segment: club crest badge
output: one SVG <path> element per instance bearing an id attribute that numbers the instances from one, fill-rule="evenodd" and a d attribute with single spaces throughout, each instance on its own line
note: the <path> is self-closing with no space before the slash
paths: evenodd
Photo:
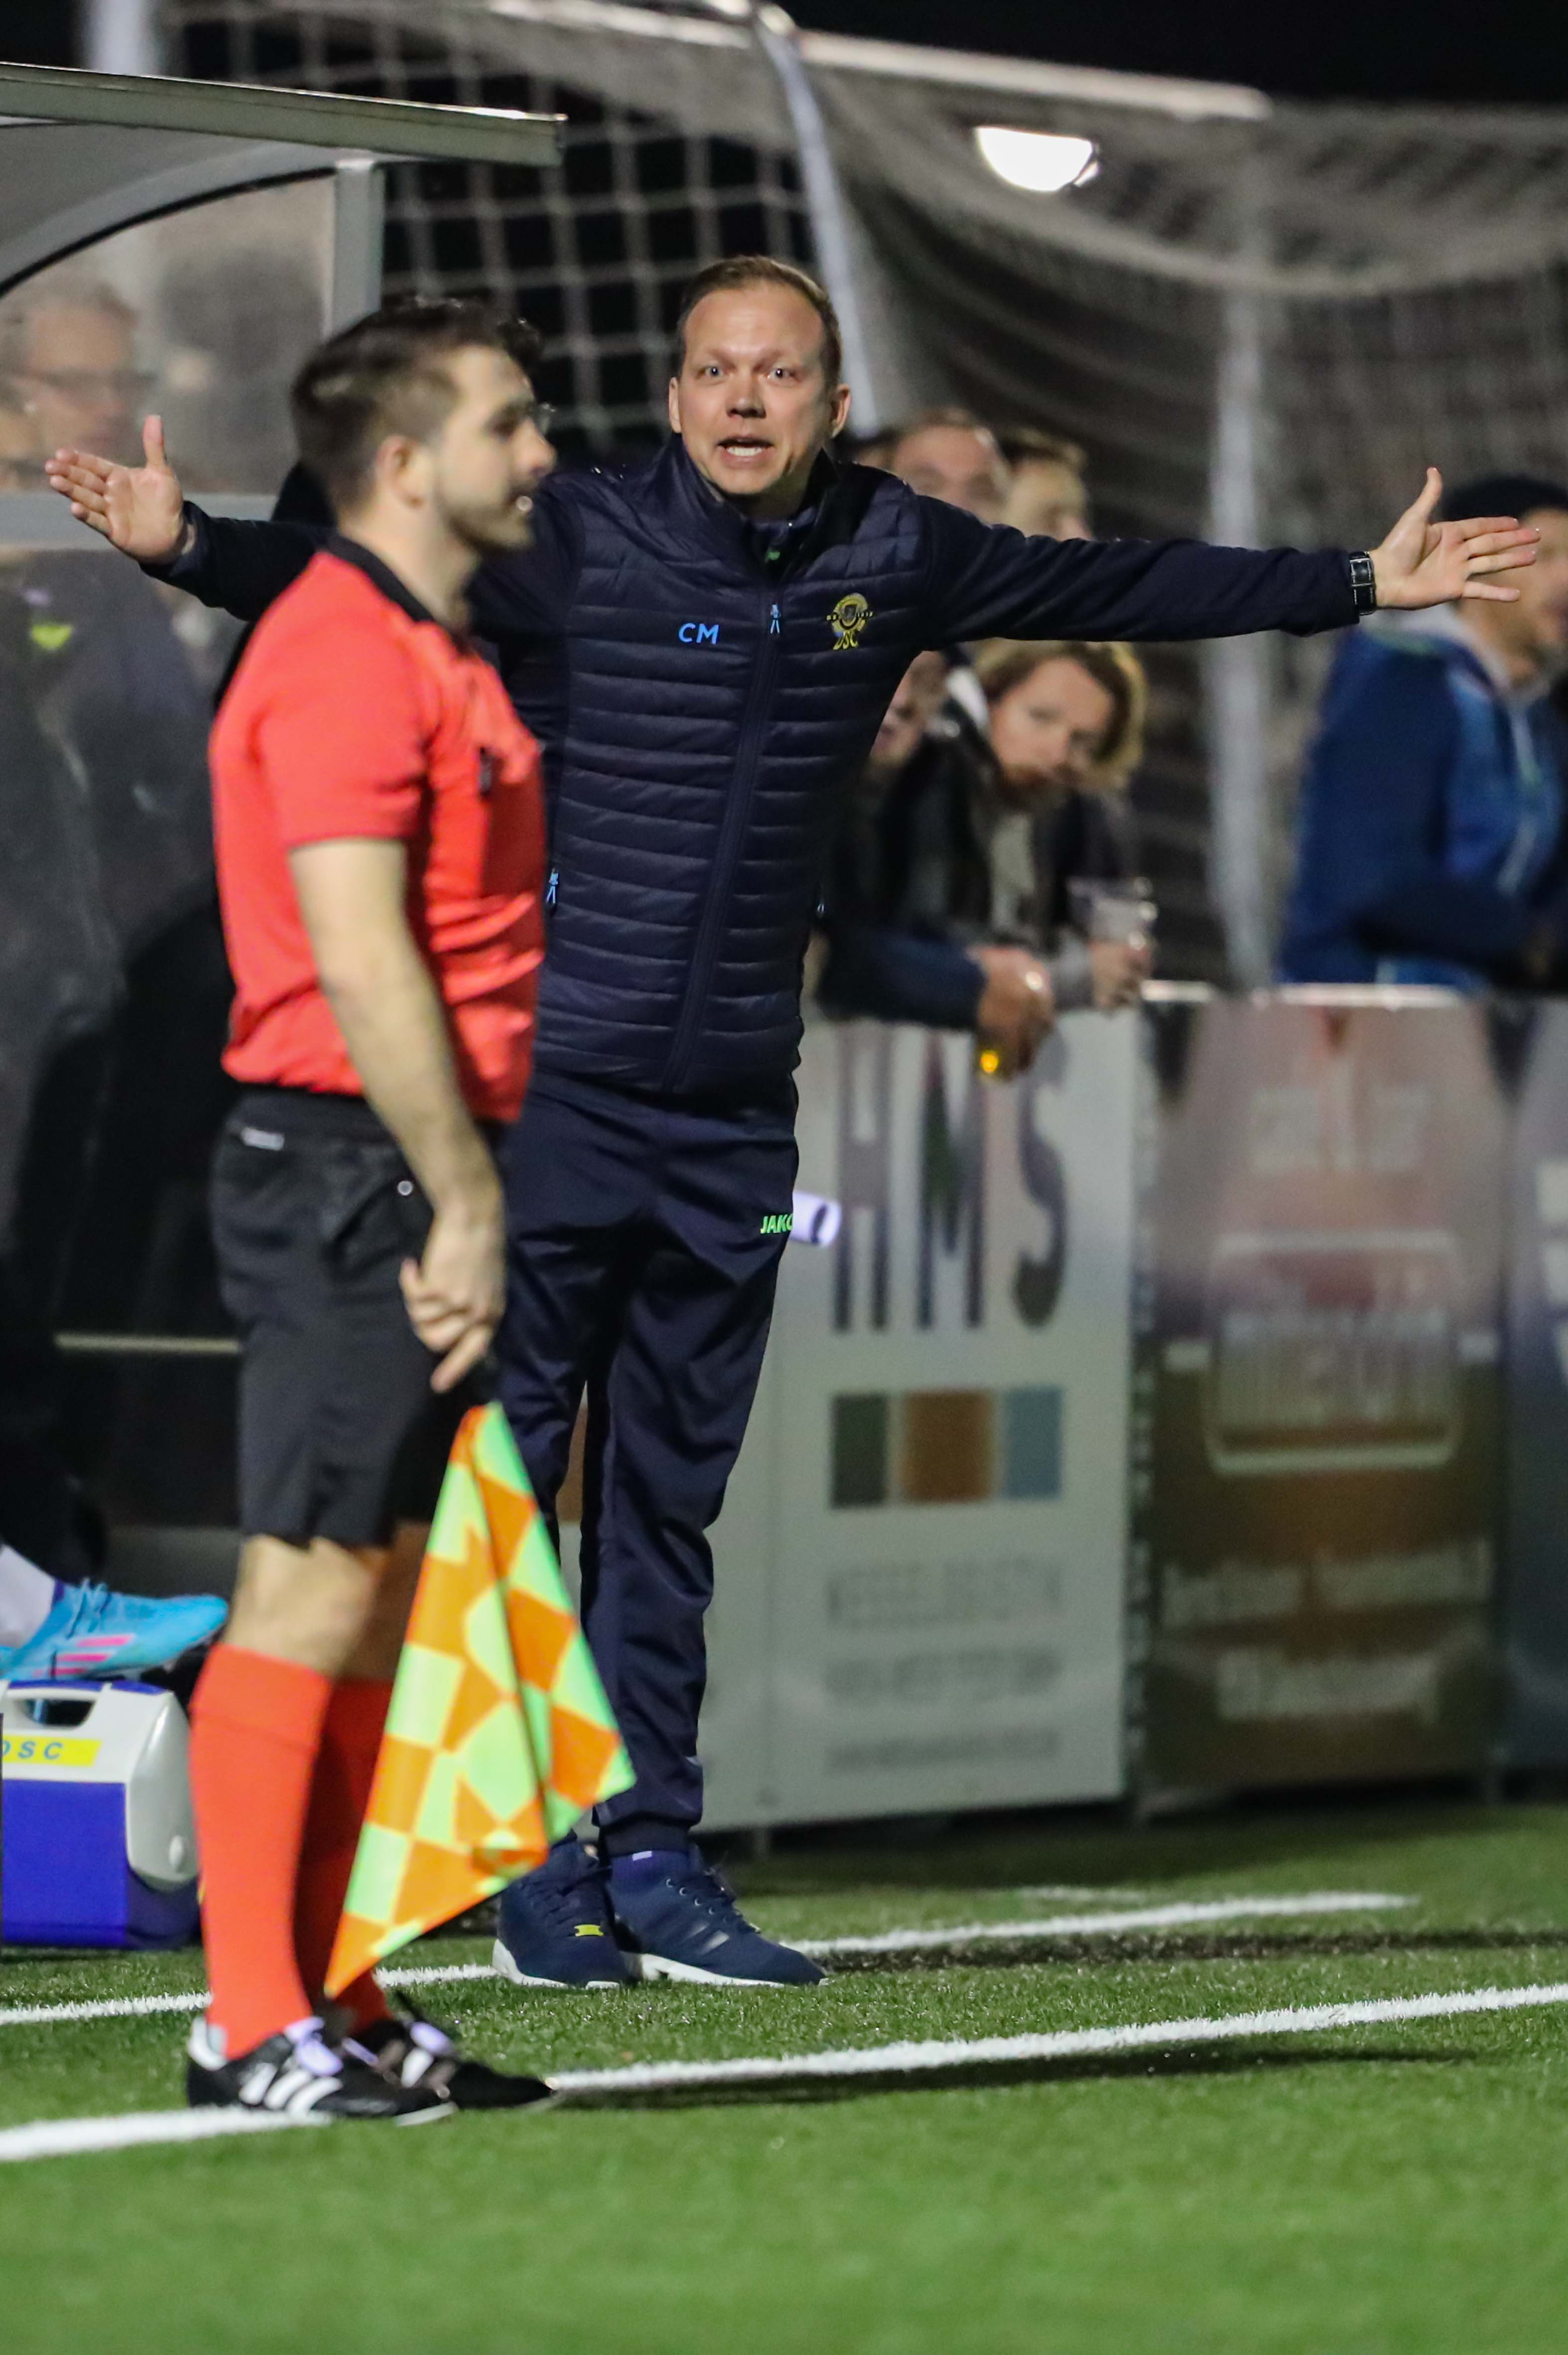
<path id="1" fill-rule="evenodd" d="M 858 592 L 853 592 L 842 597 L 829 613 L 828 619 L 833 634 L 833 650 L 852 650 L 858 646 L 863 630 L 872 617 L 872 610 L 864 597 Z"/>

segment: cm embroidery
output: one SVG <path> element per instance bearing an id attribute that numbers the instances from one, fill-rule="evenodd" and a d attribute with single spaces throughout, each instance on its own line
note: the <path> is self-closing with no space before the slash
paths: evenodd
<path id="1" fill-rule="evenodd" d="M 677 635 L 680 642 L 686 645 L 718 644 L 720 624 L 688 621 L 680 625 Z"/>

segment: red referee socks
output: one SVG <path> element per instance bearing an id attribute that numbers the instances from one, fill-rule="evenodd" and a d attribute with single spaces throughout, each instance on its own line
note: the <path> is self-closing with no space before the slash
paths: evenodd
<path id="1" fill-rule="evenodd" d="M 208 2018 L 226 2038 L 228 2052 L 236 2056 L 314 2011 L 316 1998 L 306 1992 L 294 1950 L 295 1897 L 313 1775 L 333 1687 L 330 1678 L 308 1668 L 223 1642 L 214 1649 L 197 1688 L 192 1713 L 191 1777 L 203 1875 L 203 1925 L 212 1997 Z"/>
<path id="2" fill-rule="evenodd" d="M 391 1680 L 348 1678 L 334 1685 L 327 1708 L 312 1790 L 295 1903 L 295 1940 L 301 1976 L 315 2009 L 323 2006 L 323 1986 L 369 1800 L 376 1760 L 391 1698 Z M 373 1975 L 366 1972 L 334 1999 L 352 2014 L 355 2028 L 387 2017 L 387 2006 Z"/>
<path id="3" fill-rule="evenodd" d="M 368 1802 L 392 1689 L 390 1680 L 346 1679 L 335 1685 L 315 1671 L 224 1643 L 211 1656 L 194 1702 L 191 1775 L 203 1869 L 203 1923 L 212 1995 L 208 2015 L 235 2055 L 323 2008 L 323 1984 Z M 387 2016 L 387 2005 L 373 1976 L 366 1973 L 337 1998 L 358 2027 Z"/>

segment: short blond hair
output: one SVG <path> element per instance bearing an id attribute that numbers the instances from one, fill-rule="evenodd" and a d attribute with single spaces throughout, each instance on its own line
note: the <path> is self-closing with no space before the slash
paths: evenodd
<path id="1" fill-rule="evenodd" d="M 1128 646 L 1114 642 L 1019 641 L 998 638 L 984 642 L 975 652 L 972 666 L 990 703 L 994 704 L 1047 663 L 1059 660 L 1073 661 L 1108 694 L 1114 711 L 1094 763 L 1093 782 L 1098 788 L 1123 787 L 1142 761 L 1148 694 L 1144 671 Z"/>
<path id="2" fill-rule="evenodd" d="M 822 369 L 828 387 L 837 389 L 843 374 L 842 329 L 833 302 L 824 285 L 801 267 L 764 254 L 729 256 L 702 267 L 683 289 L 675 329 L 678 366 L 684 367 L 688 325 L 694 308 L 711 293 L 744 290 L 760 284 L 776 284 L 800 294 L 817 314 L 822 328 Z"/>
<path id="3" fill-rule="evenodd" d="M 1015 468 L 1042 464 L 1056 464 L 1070 473 L 1082 484 L 1086 479 L 1087 460 L 1084 447 L 1066 437 L 1025 425 L 998 428 L 996 437 L 1008 464 Z"/>

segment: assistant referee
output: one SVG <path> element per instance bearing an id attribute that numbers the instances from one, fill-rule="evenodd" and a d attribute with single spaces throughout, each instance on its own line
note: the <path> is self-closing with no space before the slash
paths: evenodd
<path id="1" fill-rule="evenodd" d="M 257 629 L 221 709 L 211 743 L 218 890 L 236 993 L 226 1066 L 243 1089 L 216 1156 L 212 1210 L 223 1293 L 241 1337 L 239 1491 L 244 1543 L 233 1614 L 195 1697 L 192 1763 L 211 1998 L 188 2046 L 190 2103 L 320 2115 L 408 2119 L 462 2106 L 516 2106 L 548 2090 L 467 2059 L 433 2022 L 391 2008 L 373 1975 L 355 1981 L 328 2017 L 322 1987 L 371 1786 L 412 1585 L 464 1378 L 489 1348 L 503 1295 L 503 1205 L 489 1140 L 518 1113 L 528 1072 L 542 940 L 543 825 L 538 750 L 468 632 L 463 589 L 482 555 L 525 544 L 530 496 L 553 461 L 533 414 L 530 336 L 471 304 L 392 308 L 336 336 L 306 363 L 292 393 L 299 438 L 342 523 Z"/>

